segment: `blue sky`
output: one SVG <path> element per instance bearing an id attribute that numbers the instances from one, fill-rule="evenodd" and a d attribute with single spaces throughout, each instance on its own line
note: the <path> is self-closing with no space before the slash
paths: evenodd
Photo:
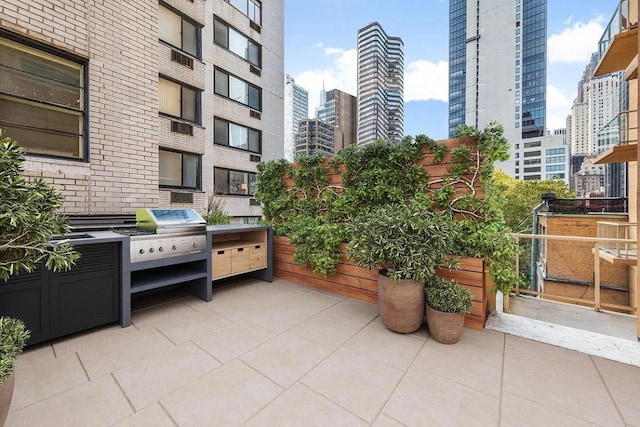
<path id="1" fill-rule="evenodd" d="M 286 0 L 285 5 L 285 72 L 293 76 L 297 83 L 309 91 L 310 115 L 314 115 L 323 81 L 327 90 L 338 88 L 356 96 L 356 61 L 357 29 L 370 22 L 378 21 L 389 35 L 400 36 L 405 43 L 405 133 L 409 135 L 425 134 L 435 139 L 447 138 L 448 56 L 448 0 L 325 0 L 321 2 L 308 0 Z M 564 121 L 577 94 L 577 84 L 592 52 L 597 49 L 597 43 L 619 0 L 548 0 L 548 55 L 547 126 L 552 129 L 564 126 Z"/>

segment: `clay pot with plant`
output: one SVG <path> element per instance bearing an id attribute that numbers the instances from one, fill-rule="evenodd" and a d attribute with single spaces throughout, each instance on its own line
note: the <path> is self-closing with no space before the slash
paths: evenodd
<path id="1" fill-rule="evenodd" d="M 414 199 L 401 203 L 387 205 L 364 212 L 351 223 L 350 230 L 351 237 L 347 252 L 348 256 L 358 265 L 372 269 L 378 269 L 378 303 L 382 321 L 390 330 L 401 333 L 411 333 L 420 328 L 424 321 L 425 300 L 424 287 L 425 282 L 435 275 L 438 268 L 445 266 L 451 267 L 453 253 L 459 233 L 456 221 L 446 212 L 431 211 L 431 203 L 426 196 L 418 195 Z"/>
<path id="2" fill-rule="evenodd" d="M 471 311 L 472 303 L 472 295 L 470 291 L 464 288 L 454 280 L 448 280 L 438 277 L 434 277 L 428 281 L 425 289 L 426 299 L 426 313 L 428 326 L 431 337 L 438 342 L 445 344 L 453 344 L 458 342 L 461 336 L 464 323 L 465 314 L 467 314 Z"/>
<path id="3" fill-rule="evenodd" d="M 0 317 L 0 427 L 4 425 L 10 406 L 13 394 L 15 378 L 14 367 L 17 356 L 21 353 L 30 334 L 25 328 L 24 323 L 20 320 L 8 317 Z"/>

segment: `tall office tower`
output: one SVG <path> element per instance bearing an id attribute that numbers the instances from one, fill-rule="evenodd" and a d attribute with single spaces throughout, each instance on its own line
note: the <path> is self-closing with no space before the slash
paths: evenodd
<path id="1" fill-rule="evenodd" d="M 304 119 L 299 122 L 299 131 L 296 136 L 295 154 L 314 154 L 319 153 L 326 157 L 331 157 L 334 153 L 334 126 L 327 123 L 319 119 L 316 118 L 312 119 Z"/>
<path id="2" fill-rule="evenodd" d="M 358 30 L 358 95 L 358 144 L 368 144 L 380 138 L 394 142 L 400 141 L 404 134 L 404 67 L 403 40 L 398 37 L 388 36 L 379 23 L 373 22 Z"/>
<path id="3" fill-rule="evenodd" d="M 284 156 L 287 160 L 292 161 L 294 156 L 296 135 L 299 130 L 299 124 L 300 120 L 305 119 L 309 117 L 308 110 L 308 91 L 295 83 L 294 78 L 287 74 L 285 77 L 285 93 L 284 106 L 285 110 L 284 117 Z"/>
<path id="4" fill-rule="evenodd" d="M 357 142 L 357 98 L 345 92 L 335 89 L 325 92 L 324 89 L 321 93 L 321 104 L 316 111 L 317 118 L 328 124 L 334 126 L 334 154 L 347 146 Z"/>
<path id="5" fill-rule="evenodd" d="M 523 166 L 516 146 L 523 146 L 520 142 L 525 139 L 545 136 L 546 107 L 546 0 L 496 0 L 492 2 L 482 2 L 478 0 L 450 0 L 449 53 L 449 132 L 452 137 L 461 123 L 483 129 L 490 121 L 496 121 L 503 125 L 506 137 L 512 145 L 511 159 L 498 165 L 509 175 L 522 179 L 524 175 L 515 172 L 517 166 Z M 540 175 L 544 175 L 540 166 L 528 165 L 529 169 L 540 167 Z"/>
<path id="6" fill-rule="evenodd" d="M 254 221 L 261 216 L 261 208 L 253 199 L 258 161 L 283 157 L 284 0 L 262 2 L 258 0 L 168 1 L 125 1 L 101 2 L 100 12 L 94 14 L 96 2 L 83 0 L 57 0 L 55 9 L 43 8 L 41 0 L 1 0 L 0 5 L 0 81 L 3 87 L 0 102 L 0 128 L 26 149 L 25 176 L 42 176 L 64 194 L 63 213 L 86 215 L 134 214 L 137 207 L 189 207 L 205 213 L 209 196 L 221 197 L 234 222 Z"/>

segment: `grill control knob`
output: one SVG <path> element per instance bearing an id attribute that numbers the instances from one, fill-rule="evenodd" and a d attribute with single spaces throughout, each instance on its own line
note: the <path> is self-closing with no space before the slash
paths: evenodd
<path id="1" fill-rule="evenodd" d="M 164 248 L 163 247 L 159 247 L 158 250 L 159 252 L 163 252 L 164 250 Z"/>
<path id="2" fill-rule="evenodd" d="M 192 248 L 196 248 L 198 245 L 195 241 L 192 246 L 194 247 Z"/>
<path id="3" fill-rule="evenodd" d="M 174 244 L 171 249 L 175 251 L 177 248 Z"/>
<path id="4" fill-rule="evenodd" d="M 149 251 L 149 253 L 154 253 L 154 248 L 150 248 Z"/>
<path id="5" fill-rule="evenodd" d="M 144 254 L 145 252 L 145 250 L 144 249 L 140 249 L 139 252 L 139 254 Z"/>

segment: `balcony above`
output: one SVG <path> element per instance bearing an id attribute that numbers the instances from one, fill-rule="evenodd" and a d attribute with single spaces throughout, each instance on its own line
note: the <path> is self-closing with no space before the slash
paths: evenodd
<path id="1" fill-rule="evenodd" d="M 600 258 L 601 258 L 613 264 L 619 264 L 636 265 L 637 261 L 637 244 L 630 243 L 602 242 L 600 248 Z M 597 237 L 611 239 L 633 239 L 636 234 L 637 223 L 615 222 L 597 221 Z"/>
<path id="2" fill-rule="evenodd" d="M 593 75 L 598 76 L 617 71 L 625 70 L 638 53 L 637 27 L 638 5 L 638 0 L 621 0 L 603 34 L 599 42 L 599 49 L 600 61 Z"/>

